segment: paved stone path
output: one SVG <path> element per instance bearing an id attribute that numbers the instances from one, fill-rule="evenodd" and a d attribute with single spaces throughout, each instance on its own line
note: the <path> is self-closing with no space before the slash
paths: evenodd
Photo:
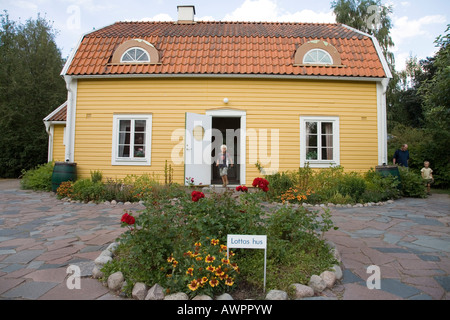
<path id="1" fill-rule="evenodd" d="M 343 284 L 334 289 L 330 295 L 350 299 L 450 299 L 450 199 L 448 195 L 435 194 L 426 199 L 405 198 L 383 206 L 356 208 L 335 208 L 332 212 L 333 220 L 340 229 L 326 234 L 326 238 L 332 241 L 336 244 L 341 255 L 344 268 Z M 367 289 L 366 281 L 374 272 L 366 273 L 369 265 L 375 265 L 379 267 L 381 278 L 381 289 Z"/>
<path id="2" fill-rule="evenodd" d="M 93 266 L 93 260 L 116 238 L 124 231 L 120 226 L 120 218 L 125 209 L 137 211 L 143 206 L 76 204 L 59 201 L 52 193 L 36 192 L 20 190 L 18 180 L 0 180 L 0 299 L 84 299 L 88 300 L 105 299 L 120 299 L 113 295 L 99 282 L 89 277 Z M 450 299 L 450 198 L 446 195 L 434 195 L 427 199 L 402 199 L 386 206 L 358 208 L 332 208 L 333 219 L 340 229 L 328 233 L 326 237 L 336 244 L 341 254 L 344 268 L 344 279 L 332 290 L 325 291 L 324 296 L 341 299 Z M 379 265 L 381 274 L 381 290 L 366 288 L 366 280 L 371 274 L 366 273 L 368 265 Z M 68 290 L 67 280 L 71 273 L 66 271 L 69 265 L 78 265 L 81 269 L 81 289 Z"/>

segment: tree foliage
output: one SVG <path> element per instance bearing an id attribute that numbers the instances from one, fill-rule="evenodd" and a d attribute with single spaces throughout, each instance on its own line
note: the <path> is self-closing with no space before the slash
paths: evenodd
<path id="1" fill-rule="evenodd" d="M 5 10 L 0 16 L 0 151 L 0 177 L 18 177 L 23 169 L 29 169 L 47 161 L 47 145 L 48 139 L 42 119 L 66 100 L 66 92 L 64 80 L 60 76 L 64 62 L 55 42 L 56 32 L 50 23 L 38 15 L 36 20 L 30 19 L 20 24 L 10 20 L 8 14 Z"/>
<path id="2" fill-rule="evenodd" d="M 389 15 L 393 12 L 391 6 L 383 5 L 380 0 L 335 0 L 330 4 L 336 16 L 336 20 L 338 23 L 342 23 L 369 34 L 375 36 L 379 43 L 387 62 L 392 70 L 394 65 L 394 54 L 390 50 L 394 45 L 390 32 L 392 25 L 392 21 Z"/>

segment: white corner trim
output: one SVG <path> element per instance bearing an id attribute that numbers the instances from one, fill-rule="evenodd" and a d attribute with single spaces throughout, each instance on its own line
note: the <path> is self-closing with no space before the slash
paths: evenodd
<path id="1" fill-rule="evenodd" d="M 387 122 L 386 99 L 386 92 L 389 81 L 389 79 L 384 79 L 387 80 L 376 84 L 377 92 L 377 120 L 378 142 L 378 165 L 388 164 L 387 145 Z"/>
<path id="2" fill-rule="evenodd" d="M 66 81 L 66 87 L 68 91 L 67 107 L 66 126 L 66 131 L 67 143 L 65 149 L 65 160 L 67 161 L 74 162 L 74 156 L 75 136 L 76 112 L 77 90 L 77 80 L 69 76 L 64 76 L 64 80 Z"/>
<path id="3" fill-rule="evenodd" d="M 49 137 L 48 138 L 48 162 L 51 162 L 53 159 L 53 146 L 54 130 L 54 126 L 49 124 L 49 128 L 47 128 L 47 132 Z M 47 123 L 46 122 L 46 127 L 47 127 Z"/>
<path id="4" fill-rule="evenodd" d="M 387 78 L 391 79 L 392 78 L 393 78 L 392 74 L 385 58 L 382 50 L 377 39 L 376 40 L 375 36 L 369 34 L 344 24 L 341 25 L 353 31 L 361 34 L 370 38 L 371 38 L 377 52 L 379 58 L 381 62 Z"/>

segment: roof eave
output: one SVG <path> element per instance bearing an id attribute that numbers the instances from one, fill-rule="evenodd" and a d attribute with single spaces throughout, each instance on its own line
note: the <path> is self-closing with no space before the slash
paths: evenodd
<path id="1" fill-rule="evenodd" d="M 115 74 L 113 75 L 69 75 L 74 79 L 96 79 L 119 78 L 194 78 L 192 77 L 201 78 L 236 78 L 240 79 L 244 78 L 251 79 L 280 79 L 295 80 L 293 79 L 302 80 L 334 80 L 353 81 L 376 82 L 381 82 L 388 77 L 370 77 L 348 76 L 333 76 L 311 75 L 284 75 L 262 74 Z"/>

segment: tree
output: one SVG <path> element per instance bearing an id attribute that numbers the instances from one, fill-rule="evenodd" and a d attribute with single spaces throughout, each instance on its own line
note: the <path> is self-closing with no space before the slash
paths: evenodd
<path id="1" fill-rule="evenodd" d="M 336 17 L 337 23 L 342 23 L 369 34 L 375 36 L 379 43 L 387 62 L 393 72 L 395 63 L 394 54 L 390 50 L 394 45 L 393 41 L 390 35 L 390 31 L 392 27 L 392 21 L 389 15 L 393 12 L 391 6 L 382 5 L 381 0 L 335 0 L 330 4 Z"/>
<path id="2" fill-rule="evenodd" d="M 432 141 L 427 142 L 427 152 L 425 160 L 429 160 L 436 169 L 435 175 L 436 184 L 445 187 L 450 187 L 450 150 L 448 146 L 450 139 L 450 32 L 450 23 L 447 27 L 445 35 L 441 35 L 435 40 L 436 46 L 440 48 L 435 57 L 434 64 L 435 72 L 431 79 L 423 81 L 419 89 L 419 93 L 423 98 L 423 109 L 425 121 L 425 129 L 432 136 Z"/>
<path id="3" fill-rule="evenodd" d="M 0 177 L 18 177 L 23 169 L 29 169 L 46 161 L 48 139 L 42 119 L 66 100 L 66 92 L 64 80 L 60 76 L 64 61 L 61 57 L 61 51 L 56 47 L 55 38 L 56 32 L 52 27 L 51 23 L 39 16 L 36 20 L 29 19 L 23 24 L 19 24 L 9 19 L 8 12 L 0 15 L 0 133 Z"/>

